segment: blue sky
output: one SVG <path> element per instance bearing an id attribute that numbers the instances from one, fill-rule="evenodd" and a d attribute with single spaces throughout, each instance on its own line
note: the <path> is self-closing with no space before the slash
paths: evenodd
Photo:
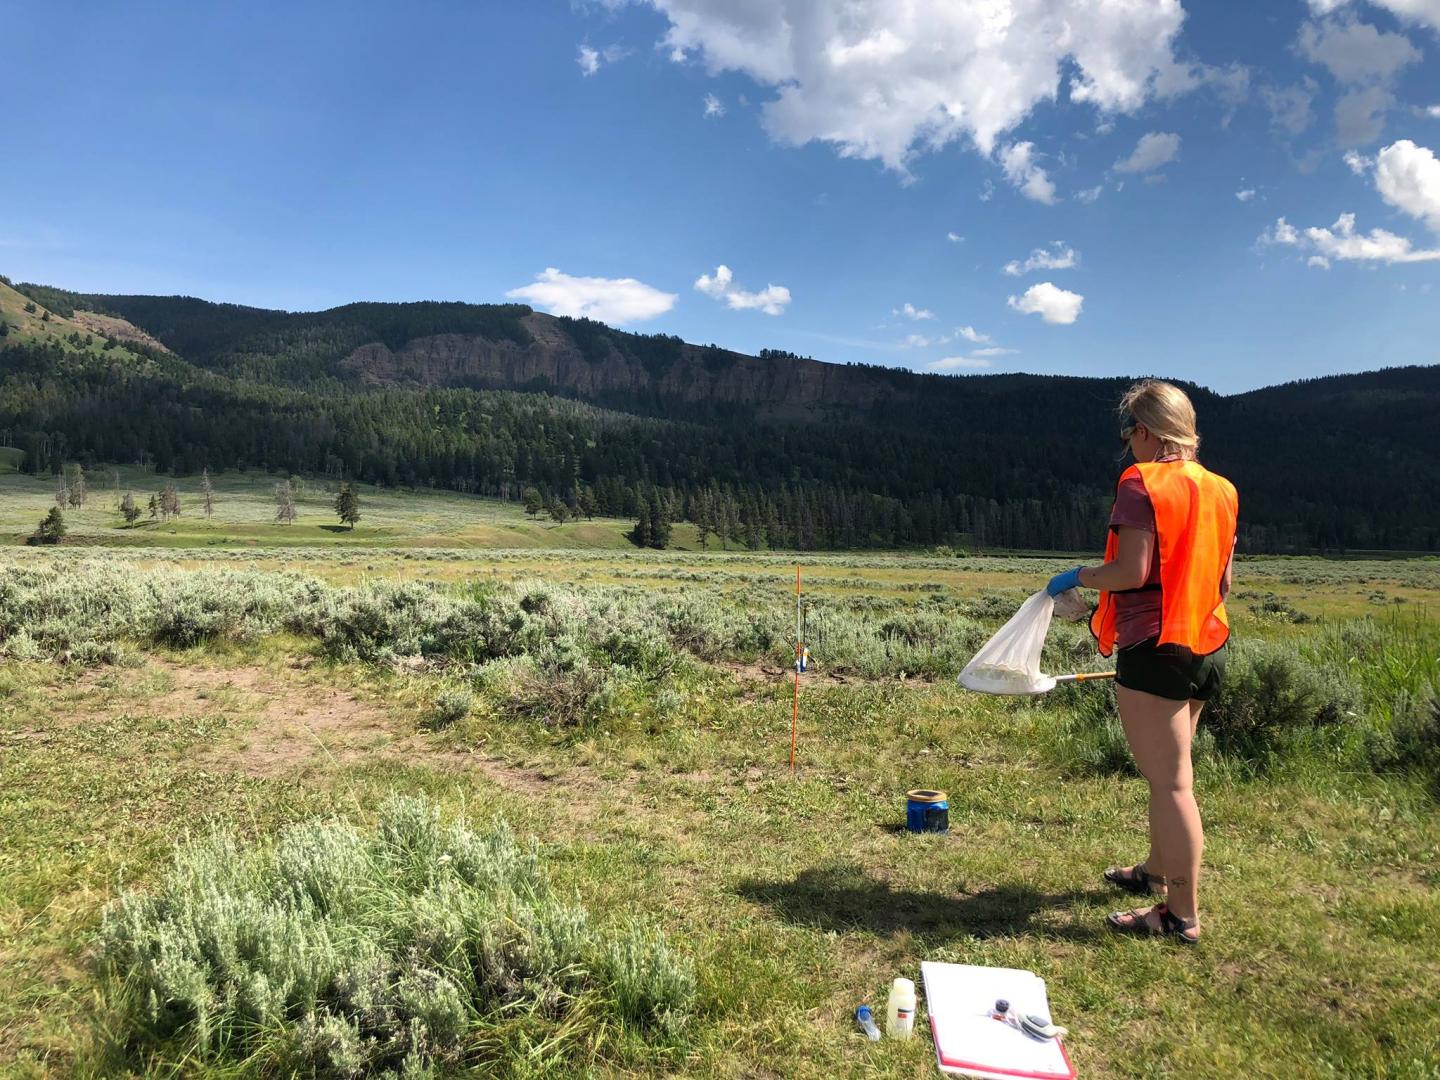
<path id="1" fill-rule="evenodd" d="M 0 273 L 87 291 L 180 293 L 272 307 L 309 310 L 361 299 L 527 300 L 537 307 L 748 351 L 774 347 L 817 357 L 952 372 L 1019 371 L 1083 375 L 1166 374 L 1229 392 L 1314 375 L 1440 359 L 1440 0 L 1271 0 L 1265 3 L 1158 0 L 670 0 L 581 2 L 22 5 L 0 0 L 6 35 L 0 89 L 10 106 L 0 178 Z"/>

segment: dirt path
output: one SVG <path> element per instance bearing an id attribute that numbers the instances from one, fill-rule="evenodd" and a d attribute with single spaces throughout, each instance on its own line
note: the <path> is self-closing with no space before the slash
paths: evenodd
<path id="1" fill-rule="evenodd" d="M 161 662 L 156 665 L 166 673 L 175 686 L 153 702 L 158 710 L 168 713 L 227 712 L 239 719 L 235 733 L 195 757 L 196 763 L 211 768 L 223 768 L 261 778 L 291 773 L 319 757 L 342 764 L 389 745 L 401 733 L 385 712 L 345 691 L 305 684 L 289 686 L 267 670 L 255 667 L 199 668 Z"/>
<path id="2" fill-rule="evenodd" d="M 569 823 L 576 836 L 606 836 L 616 814 L 649 819 L 655 812 L 638 794 L 650 773 L 601 770 L 588 764 L 505 756 L 483 746 L 469 747 L 418 727 L 413 705 L 391 705 L 349 687 L 331 685 L 318 673 L 295 667 L 240 665 L 230 667 L 196 666 L 153 657 L 141 668 L 93 668 L 62 692 L 66 704 L 44 726 L 0 735 L 0 746 L 34 740 L 43 743 L 78 725 L 102 731 L 108 726 L 178 727 L 189 734 L 180 752 L 187 766 L 207 772 L 240 774 L 258 779 L 281 780 L 305 777 L 314 783 L 343 767 L 376 762 L 433 769 L 479 785 L 492 786 Z M 703 773 L 678 774 L 679 779 L 705 784 L 713 778 Z"/>

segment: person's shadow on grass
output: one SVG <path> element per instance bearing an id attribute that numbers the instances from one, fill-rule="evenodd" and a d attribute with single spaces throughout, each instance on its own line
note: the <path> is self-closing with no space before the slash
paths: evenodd
<path id="1" fill-rule="evenodd" d="M 1027 934 L 1078 941 L 1094 941 L 1099 935 L 1097 928 L 1042 917 L 1073 904 L 1097 899 L 1096 892 L 1083 889 L 1049 894 L 1021 885 L 994 885 L 968 893 L 951 894 L 894 888 L 852 863 L 841 863 L 805 870 L 791 880 L 748 879 L 737 884 L 733 892 L 746 899 L 769 906 L 787 922 L 838 932 L 865 930 L 887 936 L 906 931 L 934 946 L 960 936 L 988 938 Z"/>

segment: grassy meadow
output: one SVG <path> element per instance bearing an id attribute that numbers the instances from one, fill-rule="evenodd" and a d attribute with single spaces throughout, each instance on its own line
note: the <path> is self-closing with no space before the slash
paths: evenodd
<path id="1" fill-rule="evenodd" d="M 98 482 L 58 548 L 19 546 L 54 500 L 49 483 L 0 475 L 0 653 L 0 1076 L 922 1077 L 936 1075 L 922 1004 L 914 1041 L 866 1043 L 850 1014 L 927 959 L 1030 968 L 1043 977 L 1081 1077 L 1440 1077 L 1440 962 L 1440 560 L 1243 559 L 1235 583 L 1236 647 L 1226 692 L 1202 720 L 1196 775 L 1208 833 L 1200 947 L 1111 937 L 1102 916 L 1133 902 L 1100 882 L 1103 866 L 1144 856 L 1144 785 L 1129 768 L 1105 686 L 1068 687 L 1034 700 L 980 697 L 954 685 L 959 666 L 1062 560 L 922 554 L 803 555 L 813 669 L 802 680 L 797 769 L 788 769 L 795 555 L 627 549 L 623 522 L 532 523 L 515 507 L 451 494 L 363 491 L 360 527 L 339 532 L 322 484 L 307 482 L 295 526 L 273 524 L 272 476 L 217 476 L 217 513 L 207 523 L 186 479 L 179 520 L 123 529 Z M 921 785 L 949 792 L 951 833 L 916 837 L 903 831 L 905 790 Z M 1055 624 L 1047 670 L 1101 670 L 1082 626 Z M 148 495 L 157 478 L 121 470 L 122 489 Z"/>
<path id="2" fill-rule="evenodd" d="M 84 506 L 64 511 L 71 542 L 154 548 L 231 547 L 239 548 L 310 547 L 423 547 L 436 545 L 489 548 L 631 548 L 624 535 L 635 522 L 612 519 L 579 520 L 557 525 L 545 512 L 532 519 L 516 503 L 440 491 L 391 489 L 354 485 L 361 499 L 361 519 L 352 530 L 340 523 L 334 509 L 338 481 L 303 479 L 295 484 L 296 521 L 282 526 L 276 523 L 275 485 L 286 478 L 261 472 L 219 474 L 213 478 L 215 501 L 212 516 L 204 516 L 200 477 L 192 476 L 174 480 L 139 467 L 93 470 L 87 477 L 89 494 Z M 0 448 L 0 536 L 20 542 L 54 504 L 57 480 L 18 473 L 19 450 Z M 176 485 L 182 513 L 167 520 L 149 517 L 147 500 L 169 483 Z M 130 492 L 143 514 L 131 527 L 119 513 L 119 500 Z M 676 540 L 683 545 L 694 540 L 693 526 L 677 525 Z"/>

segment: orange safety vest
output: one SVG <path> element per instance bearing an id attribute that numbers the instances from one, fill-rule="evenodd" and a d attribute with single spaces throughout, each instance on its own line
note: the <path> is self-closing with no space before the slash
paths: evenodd
<path id="1" fill-rule="evenodd" d="M 1180 644 L 1199 656 L 1219 650 L 1229 638 L 1229 626 L 1220 586 L 1234 547 L 1238 507 L 1238 496 L 1232 483 L 1191 460 L 1136 463 L 1123 472 L 1119 482 L 1138 476 L 1143 483 L 1155 513 L 1162 605 L 1161 630 L 1157 644 Z M 1114 649 L 1116 617 L 1114 593 L 1102 591 L 1090 624 L 1102 655 L 1109 657 Z M 1107 542 L 1104 561 L 1111 562 L 1118 552 L 1118 531 L 1111 529 Z"/>

